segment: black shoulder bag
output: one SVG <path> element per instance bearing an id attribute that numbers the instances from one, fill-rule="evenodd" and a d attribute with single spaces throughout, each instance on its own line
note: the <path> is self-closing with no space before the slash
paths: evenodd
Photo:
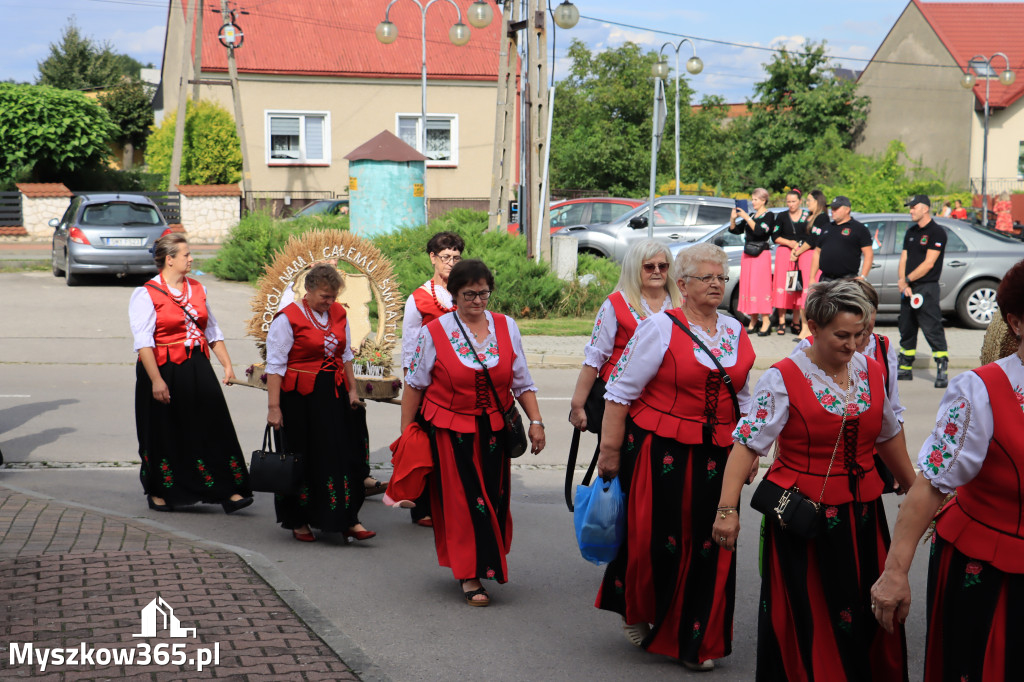
<path id="1" fill-rule="evenodd" d="M 527 450 L 527 436 L 522 419 L 514 399 L 507 411 L 502 409 L 502 402 L 486 366 L 479 356 L 468 334 L 462 324 L 457 313 L 453 313 L 457 324 L 472 352 L 474 357 L 480 365 L 495 399 L 495 407 L 501 412 L 505 425 L 505 431 L 507 439 L 507 454 L 509 458 L 516 458 L 522 456 Z"/>
<path id="2" fill-rule="evenodd" d="M 284 494 L 296 494 L 304 479 L 304 461 L 301 454 L 288 452 L 285 443 L 283 430 L 273 430 L 274 438 L 277 444 L 276 451 L 271 441 L 272 427 L 268 424 L 265 429 L 262 448 L 252 452 L 249 468 L 250 484 L 254 491 Z"/>

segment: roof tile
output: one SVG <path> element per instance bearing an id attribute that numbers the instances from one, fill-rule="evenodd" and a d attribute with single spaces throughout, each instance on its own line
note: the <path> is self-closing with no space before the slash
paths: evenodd
<path id="1" fill-rule="evenodd" d="M 237 197 L 241 196 L 241 192 L 237 184 L 224 184 L 222 185 L 180 185 L 176 188 L 181 194 L 189 198 L 218 196 L 223 197 Z"/>
<path id="2" fill-rule="evenodd" d="M 28 234 L 27 229 L 22 226 L 0 226 L 0 236 L 27 236 Z"/>
<path id="3" fill-rule="evenodd" d="M 1001 108 L 1008 106 L 1024 95 L 1024 30 L 1024 3 L 964 2 L 923 2 L 913 0 L 955 60 L 966 73 L 968 63 L 976 55 L 991 57 L 996 52 L 1004 52 L 1009 60 L 1009 68 L 1018 74 L 1016 81 L 1011 86 L 1004 86 L 996 79 L 990 79 L 989 102 L 991 107 Z M 985 79 L 979 79 L 973 90 L 979 104 L 983 104 L 985 96 Z M 999 74 L 1007 67 L 1001 57 L 992 60 L 993 69 Z"/>
<path id="4" fill-rule="evenodd" d="M 16 183 L 18 190 L 25 196 L 31 198 L 60 197 L 72 197 L 73 193 L 62 183 Z"/>
<path id="5" fill-rule="evenodd" d="M 376 40 L 375 28 L 384 18 L 388 0 L 305 0 L 304 2 L 260 3 L 247 8 L 248 14 L 239 16 L 236 22 L 244 33 L 244 43 L 235 53 L 239 72 L 342 77 L 419 78 L 421 67 L 421 13 L 413 2 L 397 2 L 391 8 L 389 18 L 398 28 L 398 39 L 387 46 Z M 431 7 L 426 18 L 427 64 L 428 79 L 437 80 L 497 80 L 498 56 L 502 21 L 499 9 L 493 6 L 495 16 L 490 25 L 482 29 L 471 28 L 470 42 L 460 48 L 451 44 L 447 32 L 457 20 L 456 9 L 444 1 Z M 203 71 L 227 72 L 226 50 L 217 39 L 221 21 L 207 19 L 203 25 Z M 463 23 L 472 0 L 454 0 L 462 11 Z M 182 5 L 190 5 L 195 0 L 182 0 Z"/>

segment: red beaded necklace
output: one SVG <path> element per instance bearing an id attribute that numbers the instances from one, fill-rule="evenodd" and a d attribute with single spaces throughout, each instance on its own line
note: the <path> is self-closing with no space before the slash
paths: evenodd
<path id="1" fill-rule="evenodd" d="M 161 271 L 159 275 L 160 280 L 164 285 L 167 292 L 170 298 L 179 305 L 183 307 L 187 306 L 189 300 L 190 286 L 188 283 L 187 278 L 182 280 L 181 293 L 176 295 L 172 293 L 171 287 L 164 278 Z"/>
<path id="2" fill-rule="evenodd" d="M 305 299 L 303 297 L 302 301 L 305 311 L 307 317 L 318 331 L 326 332 L 330 326 L 329 314 L 325 323 L 321 324 L 317 318 L 316 314 L 309 306 Z"/>
<path id="3" fill-rule="evenodd" d="M 429 280 L 430 288 L 430 292 L 434 302 L 438 309 L 439 309 L 445 313 L 452 312 L 456 310 L 456 306 L 447 307 L 442 305 L 439 300 L 435 292 L 435 285 L 433 279 Z"/>

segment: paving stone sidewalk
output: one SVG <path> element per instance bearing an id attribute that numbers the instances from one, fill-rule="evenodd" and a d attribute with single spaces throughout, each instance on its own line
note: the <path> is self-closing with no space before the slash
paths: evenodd
<path id="1" fill-rule="evenodd" d="M 252 682 L 259 680 L 360 680 L 347 664 L 311 630 L 258 574 L 235 553 L 196 542 L 125 519 L 19 493 L 0 486 L 0 667 L 2 679 L 67 680 L 173 680 L 224 679 Z M 173 639 L 157 615 L 157 637 L 136 637 L 143 633 L 142 610 L 159 595 L 169 605 L 182 628 L 195 628 L 194 636 Z M 93 664 L 53 665 L 53 652 L 58 649 L 90 652 Z M 185 665 L 138 665 L 144 650 L 153 658 L 159 650 L 185 661 Z M 51 663 L 45 667 L 23 660 L 30 642 L 36 656 L 48 649 Z M 219 662 L 197 670 L 197 659 L 218 654 Z M 112 659 L 129 651 L 136 657 L 131 665 Z"/>

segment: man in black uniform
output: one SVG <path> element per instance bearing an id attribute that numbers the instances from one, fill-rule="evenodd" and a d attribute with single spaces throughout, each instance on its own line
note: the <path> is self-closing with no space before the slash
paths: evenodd
<path id="1" fill-rule="evenodd" d="M 811 268 L 811 282 L 817 281 L 817 273 L 821 272 L 821 281 L 852 278 L 866 279 L 873 260 L 872 239 L 869 231 L 864 225 L 851 217 L 851 200 L 844 196 L 837 196 L 832 203 L 832 222 L 818 238 Z"/>
<path id="2" fill-rule="evenodd" d="M 898 366 L 898 380 L 913 380 L 912 368 L 915 357 L 918 331 L 920 327 L 932 351 L 937 367 L 934 385 L 937 389 L 948 387 L 948 354 L 940 307 L 940 280 L 947 237 L 945 230 L 933 221 L 930 211 L 930 199 L 924 195 L 915 195 L 906 202 L 913 222 L 908 228 L 904 240 L 898 268 L 898 287 L 902 294 L 899 320 L 900 342 Z M 914 294 L 922 296 L 921 306 L 915 309 L 911 304 Z"/>

